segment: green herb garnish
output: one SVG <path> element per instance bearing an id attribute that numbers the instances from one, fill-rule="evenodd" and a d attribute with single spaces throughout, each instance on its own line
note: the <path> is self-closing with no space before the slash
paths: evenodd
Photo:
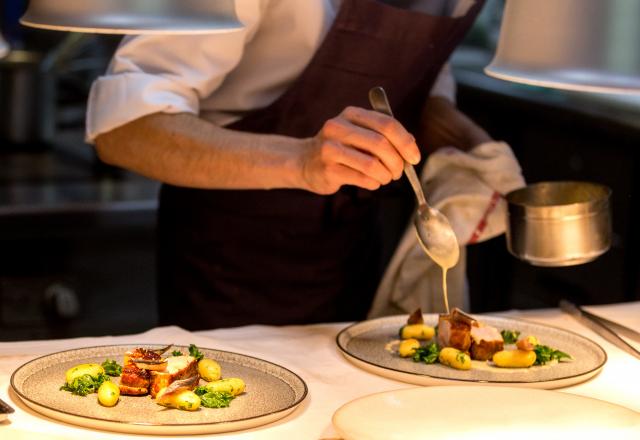
<path id="1" fill-rule="evenodd" d="M 105 372 L 107 375 L 116 377 L 121 375 L 122 371 L 122 366 L 119 365 L 115 360 L 111 360 L 107 359 L 102 364 L 103 369 L 104 367 Z"/>
<path id="2" fill-rule="evenodd" d="M 231 401 L 236 397 L 231 394 L 225 392 L 211 391 L 207 390 L 207 388 L 203 386 L 199 386 L 194 389 L 194 393 L 200 397 L 201 401 L 201 405 L 208 408 L 220 408 L 229 407 Z"/>
<path id="3" fill-rule="evenodd" d="M 100 373 L 96 378 L 88 374 L 83 375 L 73 380 L 74 381 L 70 384 L 65 383 L 59 390 L 68 391 L 75 395 L 84 396 L 88 394 L 96 392 L 102 383 L 109 380 L 109 377 L 103 373 Z"/>
<path id="4" fill-rule="evenodd" d="M 178 350 L 174 350 L 173 352 L 172 350 L 172 356 L 182 356 L 183 354 L 182 352 Z"/>
<path id="5" fill-rule="evenodd" d="M 514 344 L 516 343 L 521 332 L 520 331 L 512 330 L 503 330 L 500 332 L 503 338 L 505 344 Z"/>
<path id="6" fill-rule="evenodd" d="M 435 363 L 438 359 L 439 354 L 440 350 L 437 344 L 435 342 L 427 345 L 428 346 L 420 347 L 415 350 L 413 357 L 414 362 L 423 362 L 427 364 L 431 364 Z"/>
<path id="7" fill-rule="evenodd" d="M 553 360 L 572 359 L 570 355 L 561 351 L 551 348 L 547 346 L 538 344 L 534 347 L 534 351 L 536 354 L 536 360 L 534 365 L 543 365 Z"/>
<path id="8" fill-rule="evenodd" d="M 189 354 L 197 360 L 199 361 L 200 360 L 204 358 L 204 354 L 200 352 L 198 348 L 194 344 L 190 344 L 189 349 Z"/>

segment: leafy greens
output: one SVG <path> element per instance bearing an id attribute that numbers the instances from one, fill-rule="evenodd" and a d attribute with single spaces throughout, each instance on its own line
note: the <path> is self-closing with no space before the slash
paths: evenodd
<path id="1" fill-rule="evenodd" d="M 88 394 L 96 392 L 102 383 L 106 381 L 110 381 L 109 377 L 103 373 L 100 373 L 96 378 L 88 374 L 83 375 L 73 380 L 71 384 L 65 383 L 59 390 L 68 391 L 75 395 L 84 396 Z"/>
<path id="2" fill-rule="evenodd" d="M 516 330 L 507 330 L 505 329 L 500 332 L 503 338 L 505 344 L 514 344 L 516 343 L 521 332 Z"/>
<path id="3" fill-rule="evenodd" d="M 189 354 L 193 357 L 198 361 L 199 361 L 204 358 L 204 354 L 201 352 L 199 350 L 195 344 L 190 344 L 189 349 Z"/>
<path id="4" fill-rule="evenodd" d="M 413 358 L 414 362 L 423 362 L 427 364 L 431 364 L 435 363 L 438 359 L 439 354 L 440 350 L 436 342 L 428 344 L 427 346 L 417 348 L 413 354 Z"/>
<path id="5" fill-rule="evenodd" d="M 538 344 L 534 347 L 534 351 L 536 354 L 536 360 L 534 365 L 543 365 L 553 360 L 572 359 L 570 355 L 559 350 L 556 350 L 550 347 L 543 345 Z"/>
<path id="6" fill-rule="evenodd" d="M 225 392 L 211 391 L 207 390 L 205 386 L 199 386 L 194 389 L 194 393 L 200 397 L 201 401 L 201 405 L 208 408 L 220 408 L 229 407 L 231 401 L 236 397 L 231 394 Z"/>
<path id="7" fill-rule="evenodd" d="M 111 360 L 107 359 L 101 364 L 107 375 L 115 377 L 120 376 L 122 372 L 122 366 L 119 365 L 115 360 Z"/>

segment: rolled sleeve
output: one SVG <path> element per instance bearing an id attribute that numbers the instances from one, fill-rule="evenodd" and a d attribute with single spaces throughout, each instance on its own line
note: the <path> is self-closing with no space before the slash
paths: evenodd
<path id="1" fill-rule="evenodd" d="M 187 112 L 197 114 L 200 110 L 200 101 L 210 96 L 223 82 L 225 78 L 239 63 L 243 56 L 246 44 L 254 35 L 260 23 L 267 0 L 238 0 L 236 10 L 245 27 L 240 32 L 194 35 L 142 35 L 125 37 L 116 52 L 105 75 L 98 78 L 93 84 L 89 95 L 86 119 L 86 140 L 92 143 L 97 136 L 141 117 L 158 112 L 171 113 Z"/>
<path id="2" fill-rule="evenodd" d="M 141 117 L 158 112 L 171 113 L 180 113 L 185 112 L 197 114 L 199 110 L 199 100 L 195 91 L 175 81 L 156 75 L 139 72 L 133 72 L 104 76 L 97 79 L 92 86 L 89 99 L 86 124 L 87 128 L 86 135 L 87 142 L 93 142 L 97 136 Z"/>

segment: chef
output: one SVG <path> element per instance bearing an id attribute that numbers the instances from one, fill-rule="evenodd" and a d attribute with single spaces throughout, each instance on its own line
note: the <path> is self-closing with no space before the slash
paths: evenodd
<path id="1" fill-rule="evenodd" d="M 446 61 L 478 14 L 484 0 L 236 0 L 236 10 L 246 29 L 236 33 L 184 36 L 138 36 L 125 38 L 115 54 L 107 74 L 94 83 L 89 100 L 87 134 L 103 161 L 132 170 L 162 182 L 158 222 L 158 275 L 160 324 L 176 324 L 191 329 L 224 327 L 258 323 L 274 325 L 364 319 L 381 275 L 380 267 L 385 238 L 390 234 L 384 223 L 394 218 L 404 228 L 413 201 L 402 176 L 403 160 L 417 165 L 427 150 L 449 144 L 465 150 L 489 139 L 487 134 L 457 110 L 453 102 L 454 86 Z M 368 90 L 375 85 L 385 87 L 397 120 L 369 110 Z M 393 198 L 408 201 L 409 211 L 402 213 L 385 211 Z"/>

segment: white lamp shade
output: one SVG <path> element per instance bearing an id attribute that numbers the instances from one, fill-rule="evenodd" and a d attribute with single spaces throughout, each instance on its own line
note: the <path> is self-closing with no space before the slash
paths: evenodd
<path id="1" fill-rule="evenodd" d="M 30 0 L 28 9 L 20 21 L 25 26 L 55 30 L 95 33 L 124 34 L 191 34 L 225 32 L 240 30 L 243 26 L 236 16 L 234 0 Z"/>
<path id="2" fill-rule="evenodd" d="M 488 75 L 506 80 L 534 85 L 573 90 L 612 93 L 640 93 L 640 8 L 639 0 L 507 0 L 502 21 L 500 37 L 495 57 L 485 71 Z"/>

